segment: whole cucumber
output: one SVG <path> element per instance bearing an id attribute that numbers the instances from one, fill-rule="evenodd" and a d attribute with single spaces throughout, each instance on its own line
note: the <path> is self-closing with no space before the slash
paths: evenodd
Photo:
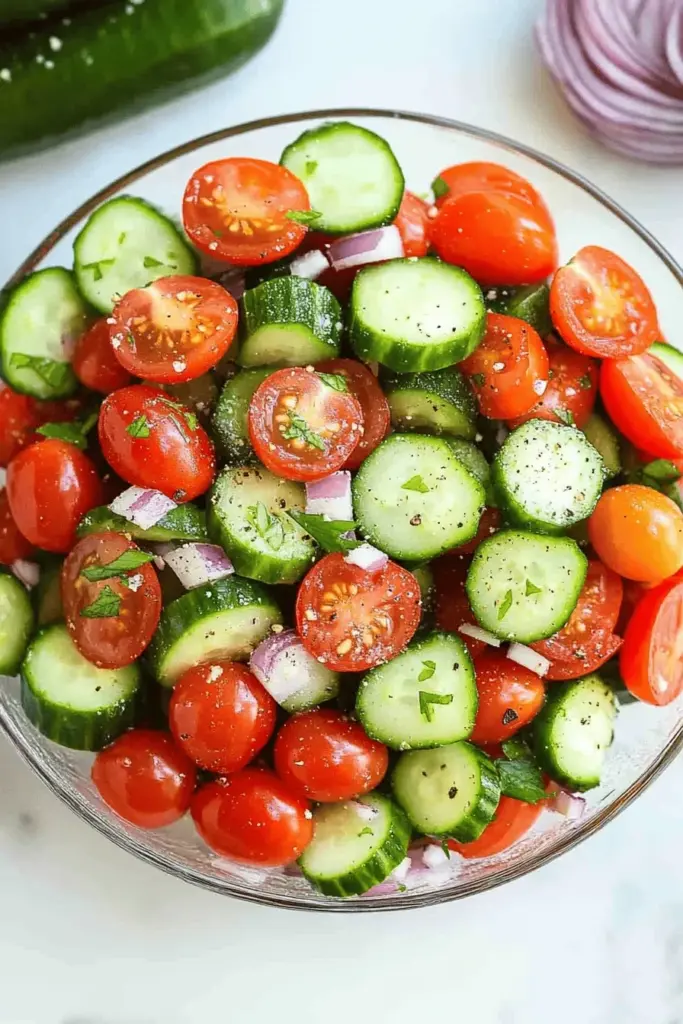
<path id="1" fill-rule="evenodd" d="M 0 44 L 0 159 L 9 159 L 145 108 L 224 75 L 248 60 L 271 36 L 282 10 L 284 0 L 123 0 L 98 9 L 83 10 L 66 19 L 47 22 L 32 34 Z"/>

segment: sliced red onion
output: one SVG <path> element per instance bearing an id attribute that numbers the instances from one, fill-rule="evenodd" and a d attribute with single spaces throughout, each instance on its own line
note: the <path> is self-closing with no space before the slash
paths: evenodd
<path id="1" fill-rule="evenodd" d="M 353 517 L 353 511 L 351 491 L 351 474 L 347 471 L 339 471 L 321 479 L 306 483 L 306 513 L 313 514 L 319 514 L 327 516 L 332 520 L 343 521 L 351 521 Z"/>
<path id="2" fill-rule="evenodd" d="M 308 279 L 313 281 L 322 275 L 330 266 L 327 258 L 321 250 L 310 250 L 310 251 L 292 260 L 289 267 L 291 275 Z"/>
<path id="3" fill-rule="evenodd" d="M 585 798 L 572 793 L 559 786 L 557 793 L 547 804 L 549 810 L 559 813 L 571 820 L 576 820 L 582 817 L 586 810 L 587 805 Z"/>
<path id="4" fill-rule="evenodd" d="M 339 688 L 339 676 L 320 662 L 306 650 L 297 634 L 292 629 L 266 637 L 253 651 L 249 663 L 252 672 L 277 703 L 291 713 L 306 710 L 337 696 Z"/>
<path id="5" fill-rule="evenodd" d="M 10 568 L 13 575 L 29 589 L 33 588 L 39 583 L 41 571 L 39 564 L 23 559 L 17 559 L 11 564 Z"/>
<path id="6" fill-rule="evenodd" d="M 338 239 L 330 245 L 327 255 L 333 269 L 342 270 L 404 257 L 403 244 L 399 230 L 394 224 L 386 227 L 364 232 Z"/>
<path id="7" fill-rule="evenodd" d="M 500 647 L 502 642 L 498 637 L 488 631 L 477 625 L 471 624 L 463 624 L 458 627 L 458 631 L 465 635 L 495 647 Z"/>
<path id="8" fill-rule="evenodd" d="M 541 677 L 545 676 L 551 667 L 551 662 L 531 648 L 519 643 L 511 642 L 507 650 L 506 655 L 510 660 L 531 671 Z"/>
<path id="9" fill-rule="evenodd" d="M 160 491 L 131 486 L 110 503 L 109 508 L 115 513 L 124 517 L 141 529 L 149 529 L 158 523 L 164 516 L 177 507 L 177 504 Z"/>
<path id="10" fill-rule="evenodd" d="M 348 563 L 370 572 L 378 571 L 386 566 L 388 562 L 388 555 L 371 545 L 366 543 L 362 543 L 356 548 L 344 555 L 344 560 Z"/>
<path id="11" fill-rule="evenodd" d="M 172 549 L 162 556 L 165 563 L 176 575 L 187 591 L 224 578 L 234 573 L 234 568 L 229 558 L 220 546 L 204 543 L 186 543 Z"/>
<path id="12" fill-rule="evenodd" d="M 437 845 L 432 844 L 424 847 L 422 854 L 422 862 L 427 868 L 434 869 L 438 869 L 447 866 L 450 858 L 441 845 Z"/>

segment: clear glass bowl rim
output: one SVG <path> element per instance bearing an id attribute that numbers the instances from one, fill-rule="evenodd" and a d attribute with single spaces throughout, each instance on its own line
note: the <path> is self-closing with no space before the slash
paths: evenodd
<path id="1" fill-rule="evenodd" d="M 459 883 L 457 887 L 378 898 L 370 897 L 357 901 L 325 900 L 316 895 L 258 893 L 242 889 L 238 880 L 200 876 L 190 869 L 167 863 L 162 855 L 141 846 L 132 836 L 116 829 L 115 821 L 105 822 L 93 815 L 85 795 L 73 796 L 63 788 L 59 773 L 52 764 L 43 764 L 24 736 L 16 730 L 0 705 L 0 725 L 19 753 L 47 787 L 77 815 L 122 849 L 176 877 L 214 892 L 265 905 L 283 908 L 329 912 L 363 912 L 412 909 L 448 902 L 494 888 L 534 871 L 575 847 L 613 819 L 645 790 L 675 758 L 683 747 L 683 722 L 646 771 L 619 797 L 597 814 L 541 852 L 500 870 L 494 875 Z M 407 111 L 375 108 L 332 108 L 280 115 L 254 120 L 201 136 L 169 150 L 117 179 L 95 194 L 57 225 L 23 262 L 1 291 L 11 288 L 42 261 L 67 232 L 113 194 L 127 187 L 148 173 L 200 147 L 256 130 L 284 124 L 342 118 L 391 118 L 444 128 L 492 143 L 513 153 L 521 154 L 542 165 L 581 188 L 617 217 L 642 239 L 683 287 L 683 269 L 650 232 L 611 198 L 581 175 L 554 159 L 498 133 L 449 118 Z"/>

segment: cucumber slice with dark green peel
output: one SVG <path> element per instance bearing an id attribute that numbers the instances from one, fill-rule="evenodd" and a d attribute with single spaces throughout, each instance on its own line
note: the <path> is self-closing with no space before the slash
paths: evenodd
<path id="1" fill-rule="evenodd" d="M 64 559 L 58 558 L 52 558 L 42 566 L 39 581 L 32 594 L 36 617 L 37 626 L 42 627 L 63 621 L 64 617 L 61 595 L 61 570 Z"/>
<path id="2" fill-rule="evenodd" d="M 485 328 L 485 305 L 480 287 L 466 271 L 430 257 L 394 260 L 362 269 L 355 277 L 351 296 L 349 333 L 352 347 L 362 361 L 376 361 L 400 373 L 439 370 L 465 359 L 479 344 Z"/>
<path id="3" fill-rule="evenodd" d="M 297 582 L 314 562 L 316 546 L 310 536 L 287 514 L 289 510 L 305 511 L 306 501 L 304 484 L 278 477 L 261 466 L 224 469 L 215 481 L 207 505 L 207 518 L 209 533 L 213 540 L 225 549 L 239 575 L 271 584 Z"/>
<path id="4" fill-rule="evenodd" d="M 134 724 L 141 676 L 139 666 L 135 663 L 120 669 L 99 669 L 80 654 L 64 625 L 56 624 L 43 629 L 31 641 L 21 666 L 21 701 L 28 718 L 45 736 L 57 743 L 73 749 L 94 751 L 101 749 Z"/>
<path id="5" fill-rule="evenodd" d="M 550 292 L 547 283 L 536 285 L 531 285 L 520 288 L 500 290 L 499 296 L 490 306 L 492 311 L 522 319 L 532 326 L 542 338 L 546 338 L 552 331 L 549 303 Z"/>
<path id="6" fill-rule="evenodd" d="M 408 752 L 401 755 L 394 769 L 391 782 L 395 797 L 406 813 L 414 829 L 423 834 L 469 842 L 477 839 L 494 817 L 500 798 L 500 784 L 493 760 L 466 740 L 433 749 Z"/>
<path id="7" fill-rule="evenodd" d="M 8 573 L 0 572 L 0 675 L 15 675 L 19 669 L 23 657 L 34 625 L 34 614 L 29 593 L 20 581 Z"/>
<path id="8" fill-rule="evenodd" d="M 619 435 L 607 420 L 597 413 L 593 413 L 581 429 L 588 440 L 601 456 L 607 480 L 617 476 L 622 470 Z"/>
<path id="9" fill-rule="evenodd" d="M 551 636 L 566 623 L 575 607 L 585 580 L 588 563 L 578 544 L 569 537 L 542 536 L 517 530 L 503 530 L 482 541 L 474 555 L 468 572 L 466 591 L 474 615 L 481 626 L 500 638 L 527 644 Z"/>
<path id="10" fill-rule="evenodd" d="M 408 563 L 404 566 L 416 577 L 420 590 L 422 606 L 422 623 L 431 618 L 435 610 L 436 598 L 436 589 L 434 575 L 429 563 L 417 564 Z"/>
<path id="11" fill-rule="evenodd" d="M 314 812 L 314 837 L 298 861 L 304 877 L 320 892 L 329 896 L 345 897 L 361 894 L 384 881 L 399 864 L 405 859 L 411 834 L 411 826 L 404 812 L 388 797 L 374 791 L 351 802 L 319 805 Z"/>
<path id="12" fill-rule="evenodd" d="M 265 367 L 243 370 L 227 381 L 223 388 L 212 419 L 213 433 L 221 453 L 230 465 L 244 465 L 256 460 L 248 430 L 248 414 L 251 398 L 258 387 L 275 369 Z"/>
<path id="13" fill-rule="evenodd" d="M 356 715 L 368 735 L 395 750 L 405 750 L 437 747 L 467 738 L 473 730 L 478 704 L 474 667 L 466 647 L 459 637 L 452 633 L 434 632 L 411 644 L 400 654 L 389 662 L 371 670 L 363 677 L 356 697 Z"/>
<path id="14" fill-rule="evenodd" d="M 674 374 L 683 381 L 683 352 L 664 342 L 655 342 L 648 350 L 649 354 L 659 359 Z"/>
<path id="15" fill-rule="evenodd" d="M 128 195 L 107 201 L 92 214 L 74 241 L 74 271 L 80 292 L 100 313 L 110 313 L 119 298 L 130 290 L 143 287 L 162 277 L 195 274 L 198 266 L 196 255 L 171 220 L 143 200 Z"/>
<path id="16" fill-rule="evenodd" d="M 528 420 L 509 435 L 494 458 L 492 469 L 492 482 L 500 503 L 510 523 L 542 533 L 558 533 L 589 516 L 597 503 L 603 488 L 605 473 L 602 458 L 583 432 L 576 428 L 545 420 Z"/>
<path id="17" fill-rule="evenodd" d="M 485 500 L 484 488 L 456 457 L 445 439 L 415 434 L 394 434 L 381 443 L 361 465 L 352 484 L 354 514 L 362 536 L 393 558 L 409 561 L 430 559 L 473 538 L 476 534 Z"/>
<path id="18" fill-rule="evenodd" d="M 613 739 L 617 705 L 613 688 L 596 673 L 567 683 L 554 683 L 549 687 L 545 704 L 532 724 L 533 748 L 540 765 L 556 781 L 574 790 L 585 791 L 598 786 L 606 753 Z"/>
<path id="19" fill-rule="evenodd" d="M 397 431 L 414 431 L 430 434 L 452 436 L 472 440 L 476 433 L 476 402 L 470 386 L 461 373 L 452 366 L 438 371 L 422 373 L 388 374 L 382 377 L 382 384 L 391 412 L 391 421 Z"/>
<path id="20" fill-rule="evenodd" d="M 108 506 L 100 506 L 87 513 L 80 522 L 77 531 L 77 536 L 81 537 L 93 533 L 108 531 L 124 533 L 137 540 L 161 543 L 174 540 L 185 541 L 205 541 L 209 539 L 206 527 L 206 518 L 204 512 L 191 503 L 185 503 L 165 514 L 153 527 L 142 529 L 124 517 L 111 511 Z"/>
<path id="21" fill-rule="evenodd" d="M 237 361 L 243 367 L 271 366 L 275 367 L 304 366 L 339 355 L 343 325 L 342 310 L 337 300 L 329 289 L 302 278 L 289 276 L 271 279 L 245 293 L 242 299 L 241 321 L 242 339 Z"/>
<path id="22" fill-rule="evenodd" d="M 67 397 L 76 391 L 78 382 L 66 355 L 71 343 L 84 332 L 92 316 L 78 292 L 73 275 L 62 267 L 53 267 L 30 274 L 9 294 L 0 314 L 0 353 L 2 377 L 15 390 L 43 400 L 52 400 Z M 0 88 L 0 105 L 2 101 L 2 92 Z"/>
<path id="23" fill-rule="evenodd" d="M 282 623 L 282 615 L 268 592 L 257 583 L 236 576 L 196 588 L 173 601 L 163 609 L 157 630 L 147 651 L 147 660 L 157 680 L 163 685 L 172 687 L 180 676 L 191 667 L 216 660 L 246 660 L 257 645 L 270 631 L 273 625 Z"/>
<path id="24" fill-rule="evenodd" d="M 447 442 L 456 457 L 483 486 L 486 494 L 486 505 L 497 507 L 497 501 L 491 483 L 491 471 L 490 466 L 482 452 L 475 444 L 460 438 L 446 437 L 442 438 Z"/>
<path id="25" fill-rule="evenodd" d="M 0 0 L 0 25 L 35 21 L 45 19 L 47 15 L 57 11 L 63 13 L 67 10 L 76 9 L 80 6 L 87 6 L 93 0 Z"/>
<path id="26" fill-rule="evenodd" d="M 284 150 L 280 162 L 297 176 L 306 186 L 312 209 L 321 215 L 314 222 L 315 230 L 335 234 L 348 234 L 392 223 L 402 201 L 405 183 L 402 171 L 388 143 L 372 131 L 347 122 L 333 122 L 305 132 Z"/>

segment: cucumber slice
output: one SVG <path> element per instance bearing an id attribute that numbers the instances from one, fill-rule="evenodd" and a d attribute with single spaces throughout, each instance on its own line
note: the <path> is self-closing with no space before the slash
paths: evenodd
<path id="1" fill-rule="evenodd" d="M 421 640 L 412 642 L 403 652 L 389 662 L 369 671 L 362 679 L 356 697 L 356 715 L 369 736 L 396 750 L 430 748 L 452 743 L 467 738 L 473 731 L 478 702 L 474 668 L 466 647 L 457 635 L 434 631 Z"/>
<path id="2" fill-rule="evenodd" d="M 243 465 L 252 462 L 255 457 L 248 430 L 248 412 L 251 399 L 258 386 L 274 371 L 270 368 L 257 368 L 241 371 L 225 383 L 216 407 L 212 421 L 213 432 L 221 453 L 231 465 Z"/>
<path id="3" fill-rule="evenodd" d="M 391 412 L 391 421 L 397 431 L 416 431 L 429 434 L 446 435 L 473 440 L 476 433 L 476 403 L 472 390 L 461 373 L 452 366 L 441 370 L 423 373 L 388 374 L 382 378 L 382 384 Z"/>
<path id="4" fill-rule="evenodd" d="M 302 484 L 275 476 L 262 466 L 222 470 L 210 493 L 207 516 L 209 533 L 213 540 L 224 548 L 240 575 L 266 583 L 292 583 L 300 579 L 313 563 L 316 547 L 310 536 L 287 515 L 289 509 L 304 511 L 306 503 L 305 488 Z"/>
<path id="5" fill-rule="evenodd" d="M 32 594 L 35 611 L 37 626 L 42 627 L 63 621 L 64 617 L 61 594 L 61 570 L 63 563 L 63 558 L 51 558 L 42 566 L 39 582 Z"/>
<path id="6" fill-rule="evenodd" d="M 550 293 L 548 285 L 544 283 L 537 285 L 530 285 L 522 288 L 502 289 L 500 295 L 491 307 L 494 311 L 524 320 L 534 328 L 542 338 L 546 338 L 552 331 L 552 324 L 549 305 Z"/>
<path id="7" fill-rule="evenodd" d="M 467 576 L 466 591 L 472 609 L 479 624 L 497 636 L 507 640 L 529 643 L 548 637 L 563 627 L 576 605 L 587 574 L 587 559 L 575 541 L 567 537 L 545 537 L 516 530 L 503 530 L 484 540 L 476 550 Z"/>
<path id="8" fill-rule="evenodd" d="M 366 362 L 377 361 L 397 372 L 416 372 L 442 369 L 466 358 L 479 344 L 485 330 L 485 307 L 481 289 L 466 271 L 430 257 L 395 260 L 362 269 L 355 277 L 351 297 L 349 330 L 351 344 L 358 357 Z"/>
<path id="9" fill-rule="evenodd" d="M 78 292 L 72 274 L 64 268 L 53 267 L 30 274 L 10 293 L 0 315 L 0 353 L 2 377 L 15 390 L 45 400 L 64 398 L 74 393 L 78 386 L 78 381 L 65 354 L 69 344 L 83 333 L 89 323 L 89 312 Z"/>
<path id="10" fill-rule="evenodd" d="M 333 122 L 305 132 L 284 150 L 280 162 L 297 176 L 306 186 L 312 209 L 321 214 L 314 224 L 315 230 L 335 234 L 345 234 L 390 224 L 398 212 L 404 193 L 404 177 L 397 160 L 387 142 L 372 131 L 347 122 Z"/>
<path id="11" fill-rule="evenodd" d="M 153 527 L 142 529 L 124 517 L 111 511 L 108 506 L 100 506 L 87 513 L 78 525 L 77 536 L 81 537 L 93 533 L 107 531 L 125 533 L 136 539 L 151 542 L 165 542 L 174 540 L 195 541 L 205 541 L 209 539 L 206 527 L 205 513 L 190 502 L 179 506 L 163 516 Z"/>
<path id="12" fill-rule="evenodd" d="M 493 818 L 500 799 L 500 787 L 497 770 L 491 759 L 479 749 L 468 742 L 461 741 L 434 749 L 409 752 L 401 755 L 394 769 L 391 781 L 395 798 L 403 808 L 414 828 L 423 834 L 446 838 L 451 837 L 461 842 L 469 842 L 478 838 Z"/>
<path id="13" fill-rule="evenodd" d="M 362 894 L 386 879 L 405 858 L 411 834 L 410 824 L 402 810 L 387 796 L 374 792 L 354 800 L 338 804 L 319 805 L 314 812 L 314 837 L 298 861 L 304 876 L 317 889 L 325 895 L 343 897 Z"/>
<path id="14" fill-rule="evenodd" d="M 157 680 L 163 685 L 172 687 L 180 676 L 189 668 L 215 660 L 246 660 L 256 646 L 269 632 L 272 626 L 282 622 L 281 613 L 267 591 L 256 583 L 236 576 L 197 588 L 174 600 L 163 609 L 157 630 L 147 651 L 148 662 Z"/>
<path id="15" fill-rule="evenodd" d="M 683 381 L 683 353 L 679 350 L 664 342 L 655 342 L 648 350 L 649 353 L 657 358 L 675 375 Z"/>
<path id="16" fill-rule="evenodd" d="M 597 673 L 566 683 L 555 683 L 549 688 L 545 704 L 532 724 L 534 752 L 540 764 L 552 778 L 574 790 L 584 791 L 599 785 L 601 772 L 607 749 L 612 744 L 617 707 L 614 691 Z"/>
<path id="17" fill-rule="evenodd" d="M 289 276 L 271 279 L 245 293 L 242 299 L 242 341 L 237 360 L 242 367 L 266 366 L 302 366 L 335 357 L 339 354 L 343 324 L 342 310 L 336 298 L 327 288 L 302 278 Z"/>
<path id="18" fill-rule="evenodd" d="M 102 669 L 96 667 L 82 656 L 71 639 L 65 625 L 57 624 L 42 629 L 31 642 L 21 667 L 21 701 L 28 718 L 45 736 L 57 743 L 73 749 L 94 751 L 101 749 L 134 724 L 141 675 L 137 663 L 118 669 Z"/>
<path id="19" fill-rule="evenodd" d="M 618 475 L 622 470 L 619 436 L 609 422 L 597 413 L 593 413 L 583 427 L 583 432 L 590 443 L 598 452 L 602 459 L 606 478 L 610 479 Z"/>
<path id="20" fill-rule="evenodd" d="M 490 466 L 482 452 L 471 442 L 459 438 L 443 437 L 456 457 L 483 486 L 486 494 L 486 506 L 497 506 L 497 500 L 494 495 L 491 483 L 491 471 Z"/>
<path id="21" fill-rule="evenodd" d="M 138 198 L 123 196 L 105 202 L 92 214 L 74 241 L 74 271 L 80 292 L 101 313 L 111 312 L 117 299 L 132 289 L 143 287 L 162 277 L 173 275 L 194 275 L 198 265 L 196 255 L 171 221 L 152 206 Z"/>
<path id="22" fill-rule="evenodd" d="M 416 434 L 394 434 L 381 443 L 362 464 L 353 482 L 353 502 L 355 517 L 362 536 L 393 558 L 418 561 L 434 557 L 473 538 L 476 534 L 485 499 L 484 489 L 456 457 L 444 439 Z"/>
<path id="23" fill-rule="evenodd" d="M 0 572 L 0 675 L 15 675 L 18 671 L 34 626 L 34 615 L 29 593 L 20 581 L 8 573 Z"/>
<path id="24" fill-rule="evenodd" d="M 435 610 L 436 598 L 436 586 L 433 572 L 430 565 L 426 563 L 416 565 L 408 562 L 404 567 L 411 571 L 418 583 L 420 589 L 422 609 L 422 623 L 430 619 Z"/>
<path id="25" fill-rule="evenodd" d="M 513 524 L 543 533 L 558 533 L 589 516 L 595 507 L 602 491 L 605 475 L 603 461 L 584 433 L 576 428 L 544 420 L 529 420 L 511 433 L 504 442 L 494 459 L 492 469 L 492 482 L 507 519 Z"/>

